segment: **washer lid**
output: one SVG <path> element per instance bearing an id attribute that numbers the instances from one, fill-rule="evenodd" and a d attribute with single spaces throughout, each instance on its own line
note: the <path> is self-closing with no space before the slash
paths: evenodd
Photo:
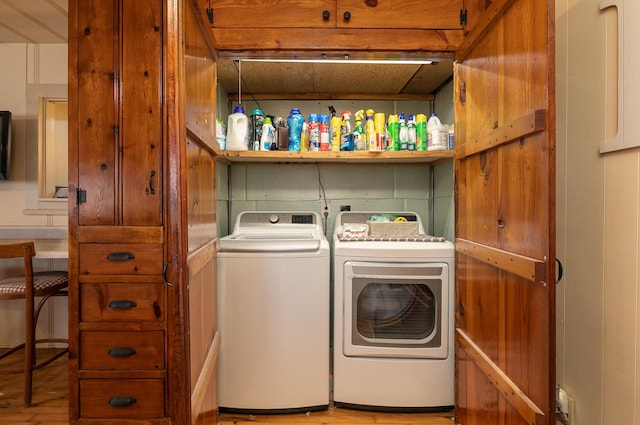
<path id="1" fill-rule="evenodd" d="M 233 234 L 220 239 L 220 251 L 229 252 L 302 252 L 319 251 L 321 244 L 321 240 L 312 233 L 299 233 L 289 232 L 285 233 L 267 232 L 260 232 L 258 233 L 251 233 Z"/>

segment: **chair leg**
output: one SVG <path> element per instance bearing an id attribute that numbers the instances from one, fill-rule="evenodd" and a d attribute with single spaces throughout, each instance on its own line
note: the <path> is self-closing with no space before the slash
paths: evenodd
<path id="1" fill-rule="evenodd" d="M 35 329 L 34 306 L 34 302 L 33 298 L 27 297 L 25 307 L 26 318 L 25 323 L 25 355 L 24 376 L 25 380 L 24 391 L 24 407 L 30 407 L 32 403 L 33 370 L 35 359 Z"/>

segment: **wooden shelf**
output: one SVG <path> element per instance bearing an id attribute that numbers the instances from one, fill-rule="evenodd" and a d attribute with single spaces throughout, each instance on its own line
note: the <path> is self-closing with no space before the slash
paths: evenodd
<path id="1" fill-rule="evenodd" d="M 216 150 L 215 153 L 219 159 L 223 159 L 232 162 L 328 162 L 351 163 L 363 163 L 386 162 L 398 163 L 407 162 L 430 162 L 453 159 L 455 151 L 449 150 L 427 151 L 351 151 L 329 152 L 324 151 L 316 152 L 263 151 L 246 151 Z"/>

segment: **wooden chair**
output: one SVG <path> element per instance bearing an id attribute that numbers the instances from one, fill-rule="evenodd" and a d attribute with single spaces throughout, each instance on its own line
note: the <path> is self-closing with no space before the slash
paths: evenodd
<path id="1" fill-rule="evenodd" d="M 0 371 L 0 375 L 24 373 L 25 382 L 24 395 L 24 406 L 29 407 L 32 403 L 32 392 L 33 372 L 47 365 L 68 352 L 68 340 L 64 339 L 51 338 L 36 340 L 36 328 L 38 317 L 43 306 L 52 296 L 67 296 L 68 276 L 67 271 L 55 271 L 33 272 L 32 259 L 35 255 L 35 249 L 33 241 L 24 243 L 0 244 L 0 259 L 24 258 L 24 274 L 5 278 L 0 280 L 0 300 L 25 299 L 25 338 L 24 343 L 10 349 L 0 355 L 0 360 L 20 350 L 24 350 L 24 368 L 17 370 Z M 35 352 L 36 344 L 46 342 L 60 342 L 67 343 L 67 347 L 60 349 L 53 355 L 37 363 Z M 35 297 L 43 297 L 35 307 Z"/>

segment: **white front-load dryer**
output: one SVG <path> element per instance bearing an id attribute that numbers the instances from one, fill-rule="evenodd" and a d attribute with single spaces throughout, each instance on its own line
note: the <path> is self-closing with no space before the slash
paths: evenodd
<path id="1" fill-rule="evenodd" d="M 221 239 L 218 257 L 218 328 L 222 334 L 218 364 L 218 400 L 222 412 L 262 413 L 284 413 L 325 409 L 329 405 L 330 325 L 330 250 L 317 212 L 244 212 L 239 215 L 233 233 Z"/>
<path id="2" fill-rule="evenodd" d="M 375 212 L 344 212 L 337 217 L 334 233 L 334 329 L 333 356 L 333 401 L 338 406 L 375 410 L 423 411 L 450 409 L 454 403 L 454 313 L 452 303 L 454 296 L 454 248 L 452 243 L 441 238 L 424 235 L 418 214 L 405 212 L 384 214 L 401 216 L 409 221 L 418 221 L 419 236 L 385 238 L 375 237 L 343 237 L 342 225 L 366 223 Z"/>

